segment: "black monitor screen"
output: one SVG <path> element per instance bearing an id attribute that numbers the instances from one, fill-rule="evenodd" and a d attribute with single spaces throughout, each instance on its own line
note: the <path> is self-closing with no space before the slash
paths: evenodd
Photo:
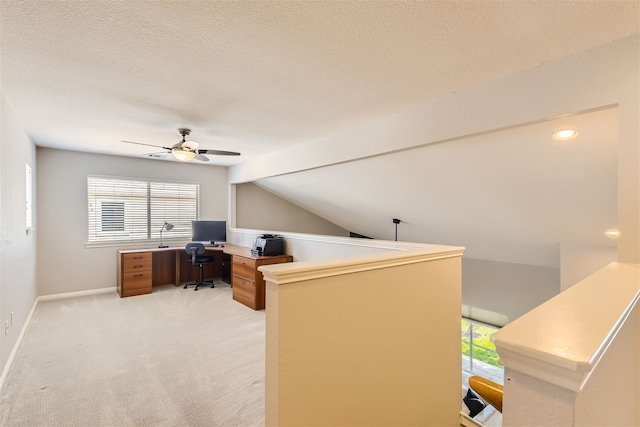
<path id="1" fill-rule="evenodd" d="M 214 244 L 217 242 L 226 242 L 226 221 L 203 221 L 199 220 L 197 221 L 192 221 L 192 241 L 197 242 L 202 242 L 206 241 Z"/>

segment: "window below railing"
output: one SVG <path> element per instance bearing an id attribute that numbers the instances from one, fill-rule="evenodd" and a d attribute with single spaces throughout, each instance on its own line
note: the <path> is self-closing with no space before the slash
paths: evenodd
<path id="1" fill-rule="evenodd" d="M 463 383 L 466 383 L 466 379 L 471 375 L 478 375 L 484 377 L 500 384 L 504 384 L 504 368 L 499 362 L 499 356 L 496 350 L 495 346 L 491 340 L 491 336 L 501 328 L 466 318 L 461 318 L 461 325 L 462 364 L 463 378 Z"/>

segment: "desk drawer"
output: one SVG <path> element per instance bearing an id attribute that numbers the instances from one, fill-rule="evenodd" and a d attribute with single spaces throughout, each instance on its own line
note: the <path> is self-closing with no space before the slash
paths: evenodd
<path id="1" fill-rule="evenodd" d="M 232 274 L 244 277 L 253 280 L 255 279 L 256 271 L 256 265 L 255 261 L 250 259 L 237 256 L 233 256 Z"/>
<path id="2" fill-rule="evenodd" d="M 128 289 L 123 291 L 122 297 L 127 297 L 139 295 L 148 294 L 152 293 L 151 287 L 147 288 L 145 288 L 128 290 Z"/>
<path id="3" fill-rule="evenodd" d="M 132 262 L 128 262 L 123 264 L 123 272 L 125 273 L 129 272 L 146 271 L 150 271 L 152 267 L 152 263 L 151 259 L 147 260 L 141 260 Z"/>
<path id="4" fill-rule="evenodd" d="M 151 292 L 152 282 L 151 270 L 146 270 L 144 271 L 132 271 L 123 273 L 123 283 L 125 291 L 130 291 L 140 289 L 148 289 L 149 292 Z"/>
<path id="5" fill-rule="evenodd" d="M 233 299 L 256 310 L 256 293 L 255 282 L 233 274 L 232 283 L 233 281 Z"/>
<path id="6" fill-rule="evenodd" d="M 151 262 L 152 258 L 152 252 L 138 252 L 136 253 L 128 253 L 122 255 L 122 260 L 123 264 L 137 263 L 144 262 Z"/>

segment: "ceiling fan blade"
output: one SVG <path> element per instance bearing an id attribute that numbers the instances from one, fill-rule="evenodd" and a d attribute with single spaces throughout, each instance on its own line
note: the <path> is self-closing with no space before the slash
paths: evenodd
<path id="1" fill-rule="evenodd" d="M 136 142 L 131 141 L 121 140 L 121 142 L 133 144 L 140 145 L 149 146 L 158 148 L 162 148 L 166 150 L 170 150 L 170 148 L 162 146 L 149 144 Z"/>
<path id="2" fill-rule="evenodd" d="M 168 155 L 168 153 L 166 152 L 156 152 L 152 153 L 148 153 L 142 154 L 142 156 L 152 158 L 159 158 L 166 159 Z"/>
<path id="3" fill-rule="evenodd" d="M 180 127 L 179 132 L 182 137 L 182 140 L 169 147 L 123 140 L 121 142 L 152 147 L 161 148 L 173 154 L 175 158 L 184 161 L 194 158 L 197 160 L 204 162 L 208 162 L 211 160 L 203 154 L 223 156 L 240 156 L 242 153 L 230 151 L 206 149 L 198 149 L 199 142 L 192 140 L 186 140 L 186 136 L 190 135 L 190 129 Z M 156 158 L 160 157 L 160 153 L 153 153 L 147 154 L 144 156 Z M 194 153 L 196 156 L 191 157 Z"/>
<path id="4" fill-rule="evenodd" d="M 210 161 L 208 160 L 210 159 L 200 153 L 196 153 L 194 158 L 201 161 L 206 162 Z"/>
<path id="5" fill-rule="evenodd" d="M 202 154 L 216 155 L 227 156 L 238 156 L 242 154 L 238 152 L 219 150 L 203 149 L 199 149 L 198 152 Z"/>

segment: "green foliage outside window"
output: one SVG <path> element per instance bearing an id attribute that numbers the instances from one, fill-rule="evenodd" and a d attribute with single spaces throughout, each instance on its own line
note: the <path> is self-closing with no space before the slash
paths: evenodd
<path id="1" fill-rule="evenodd" d="M 461 327 L 462 339 L 462 354 L 471 357 L 475 360 L 481 361 L 488 364 L 502 368 L 498 361 L 499 357 L 496 351 L 495 345 L 491 341 L 491 335 L 497 331 L 497 328 L 464 319 L 462 319 Z"/>

